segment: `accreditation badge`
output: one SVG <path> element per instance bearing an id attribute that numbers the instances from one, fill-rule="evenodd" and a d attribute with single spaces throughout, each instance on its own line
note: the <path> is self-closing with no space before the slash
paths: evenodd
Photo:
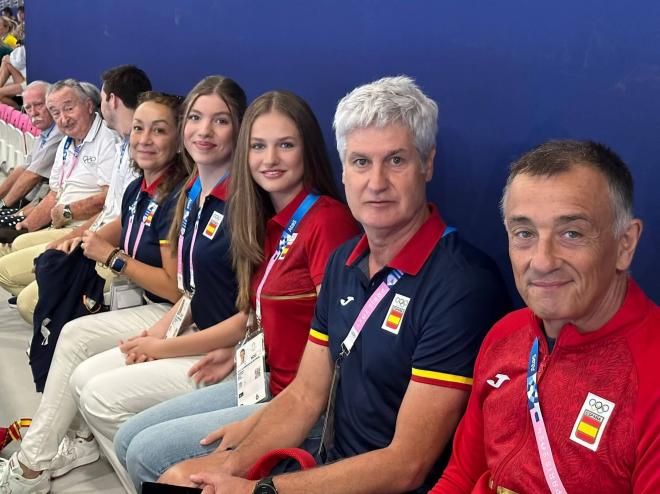
<path id="1" fill-rule="evenodd" d="M 237 401 L 239 406 L 255 404 L 269 399 L 269 391 L 266 376 L 266 357 L 264 337 L 263 331 L 259 330 L 254 332 L 246 339 L 236 347 L 235 359 L 236 365 Z"/>
<path id="2" fill-rule="evenodd" d="M 126 277 L 117 277 L 112 281 L 110 291 L 110 311 L 140 306 L 144 304 L 144 290 L 138 285 Z"/>
<path id="3" fill-rule="evenodd" d="M 175 314 L 171 321 L 166 334 L 166 338 L 172 338 L 177 336 L 180 332 L 182 328 L 183 323 L 190 310 L 190 306 L 192 297 L 189 293 L 185 292 L 183 296 Z"/>
<path id="4" fill-rule="evenodd" d="M 214 237 L 219 227 L 223 220 L 224 216 L 218 211 L 214 211 L 205 228 L 203 234 L 207 239 L 213 240 Z"/>

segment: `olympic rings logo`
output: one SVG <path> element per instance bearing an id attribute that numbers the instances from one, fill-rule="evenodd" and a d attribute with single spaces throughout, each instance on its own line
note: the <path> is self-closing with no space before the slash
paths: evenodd
<path id="1" fill-rule="evenodd" d="M 610 409 L 609 405 L 592 398 L 589 402 L 589 406 L 594 410 L 599 413 L 607 413 Z"/>

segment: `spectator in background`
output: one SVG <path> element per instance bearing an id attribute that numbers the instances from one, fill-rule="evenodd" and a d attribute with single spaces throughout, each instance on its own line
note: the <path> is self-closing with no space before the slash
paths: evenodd
<path id="1" fill-rule="evenodd" d="M 49 182 L 51 191 L 27 217 L 19 222 L 15 228 L 23 234 L 12 243 L 12 252 L 0 259 L 0 285 L 15 295 L 34 279 L 33 261 L 46 247 L 48 243 L 64 236 L 86 219 L 100 211 L 105 199 L 112 172 L 116 151 L 117 134 L 108 128 L 100 116 L 93 111 L 93 103 L 76 80 L 69 79 L 58 82 L 49 88 L 46 99 L 48 109 L 59 128 L 66 136 L 59 144 Z M 54 227 L 47 230 L 36 231 L 50 224 Z"/>
<path id="2" fill-rule="evenodd" d="M 21 95 L 26 86 L 26 55 L 25 46 L 19 45 L 8 55 L 3 56 L 0 65 L 0 102 L 18 109 L 22 98 L 16 98 Z"/>
<path id="3" fill-rule="evenodd" d="M 86 220 L 83 224 L 61 238 L 49 244 L 47 248 L 55 248 L 69 254 L 80 243 L 85 232 L 95 232 L 104 225 L 118 218 L 121 210 L 122 198 L 127 187 L 137 176 L 137 171 L 131 164 L 129 137 L 133 123 L 133 117 L 140 93 L 151 90 L 151 83 L 145 72 L 133 65 L 122 65 L 108 70 L 101 75 L 103 85 L 100 97 L 102 114 L 108 127 L 114 130 L 122 136 L 122 140 L 116 146 L 112 175 L 102 211 Z M 32 317 L 38 296 L 38 285 L 33 281 L 21 292 L 15 302 L 21 317 L 32 325 Z M 115 276 L 106 268 L 98 268 L 99 273 L 105 280 L 110 280 Z M 88 88 L 95 89 L 90 83 Z M 110 289 L 107 283 L 105 289 Z"/>
<path id="4" fill-rule="evenodd" d="M 35 81 L 28 86 L 23 93 L 24 108 L 32 123 L 41 133 L 31 152 L 26 158 L 25 165 L 20 167 L 16 167 L 0 185 L 0 225 L 10 224 L 4 221 L 8 213 L 16 212 L 28 203 L 26 196 L 34 189 L 49 178 L 58 146 L 63 137 L 63 135 L 53 120 L 46 106 L 46 93 L 50 85 L 43 81 Z"/>
<path id="5" fill-rule="evenodd" d="M 4 53 L 0 50 L 0 55 L 8 54 L 11 50 L 15 48 L 17 44 L 17 39 L 13 33 L 16 26 L 15 22 L 11 18 L 4 16 L 0 16 L 0 40 L 9 50 L 4 51 Z"/>

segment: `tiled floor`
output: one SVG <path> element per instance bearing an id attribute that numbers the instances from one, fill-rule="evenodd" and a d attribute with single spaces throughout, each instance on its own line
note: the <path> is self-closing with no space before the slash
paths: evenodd
<path id="1" fill-rule="evenodd" d="M 0 426 L 6 426 L 18 418 L 31 416 L 37 407 L 40 397 L 35 391 L 25 352 L 32 334 L 32 328 L 21 319 L 16 310 L 9 307 L 6 301 L 10 295 L 0 288 Z M 87 466 L 79 468 L 52 482 L 52 492 L 56 494 L 63 493 L 79 494 L 96 493 L 123 494 L 124 491 L 108 462 L 102 457 L 99 461 Z M 0 455 L 6 458 L 15 450 L 16 445 L 12 444 Z"/>

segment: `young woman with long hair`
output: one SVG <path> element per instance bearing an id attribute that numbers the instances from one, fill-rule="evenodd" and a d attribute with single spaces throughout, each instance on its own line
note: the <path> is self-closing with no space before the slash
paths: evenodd
<path id="1" fill-rule="evenodd" d="M 232 177 L 229 216 L 232 238 L 231 251 L 238 282 L 237 306 L 243 314 L 252 313 L 255 327 L 263 331 L 267 364 L 270 371 L 270 392 L 275 397 L 294 379 L 306 342 L 317 296 L 329 256 L 337 246 L 359 232 L 347 206 L 339 202 L 321 131 L 312 111 L 304 100 L 290 92 L 276 91 L 259 96 L 248 108 L 238 140 Z M 144 480 L 154 480 L 172 465 L 188 458 L 204 455 L 218 448 L 218 440 L 227 430 L 209 434 L 216 427 L 244 419 L 221 443 L 225 449 L 236 444 L 258 418 L 258 409 L 265 403 L 249 404 L 238 407 L 236 382 L 227 380 L 220 383 L 156 406 L 130 419 L 118 433 L 115 443 L 120 460 L 126 465 L 136 487 Z M 218 348 L 200 360 L 190 371 L 199 381 L 209 376 L 215 380 L 233 364 L 234 346 L 242 337 L 226 340 Z"/>
<path id="2" fill-rule="evenodd" d="M 113 347 L 119 338 L 124 338 L 149 325 L 168 310 L 178 293 L 176 289 L 176 264 L 167 241 L 173 213 L 182 183 L 189 172 L 177 151 L 179 147 L 178 125 L 181 98 L 161 93 L 149 92 L 142 95 L 133 117 L 130 146 L 133 165 L 139 168 L 140 176 L 128 186 L 124 195 L 120 217 L 95 232 L 85 231 L 82 247 L 85 258 L 105 264 L 116 256 L 121 256 L 122 274 L 143 288 L 150 303 L 133 308 L 90 315 L 76 319 L 65 324 L 58 339 L 40 404 L 22 441 L 20 449 L 10 460 L 0 460 L 0 492 L 48 492 L 51 477 L 61 476 L 76 467 L 95 461 L 99 456 L 98 448 L 87 427 L 77 416 L 77 408 L 69 389 L 69 380 L 76 366 L 88 357 Z M 64 257 L 76 254 L 66 254 L 52 250 Z M 119 246 L 126 251 L 120 254 Z M 85 262 L 81 256 L 77 262 Z M 71 286 L 59 288 L 71 290 Z"/>

